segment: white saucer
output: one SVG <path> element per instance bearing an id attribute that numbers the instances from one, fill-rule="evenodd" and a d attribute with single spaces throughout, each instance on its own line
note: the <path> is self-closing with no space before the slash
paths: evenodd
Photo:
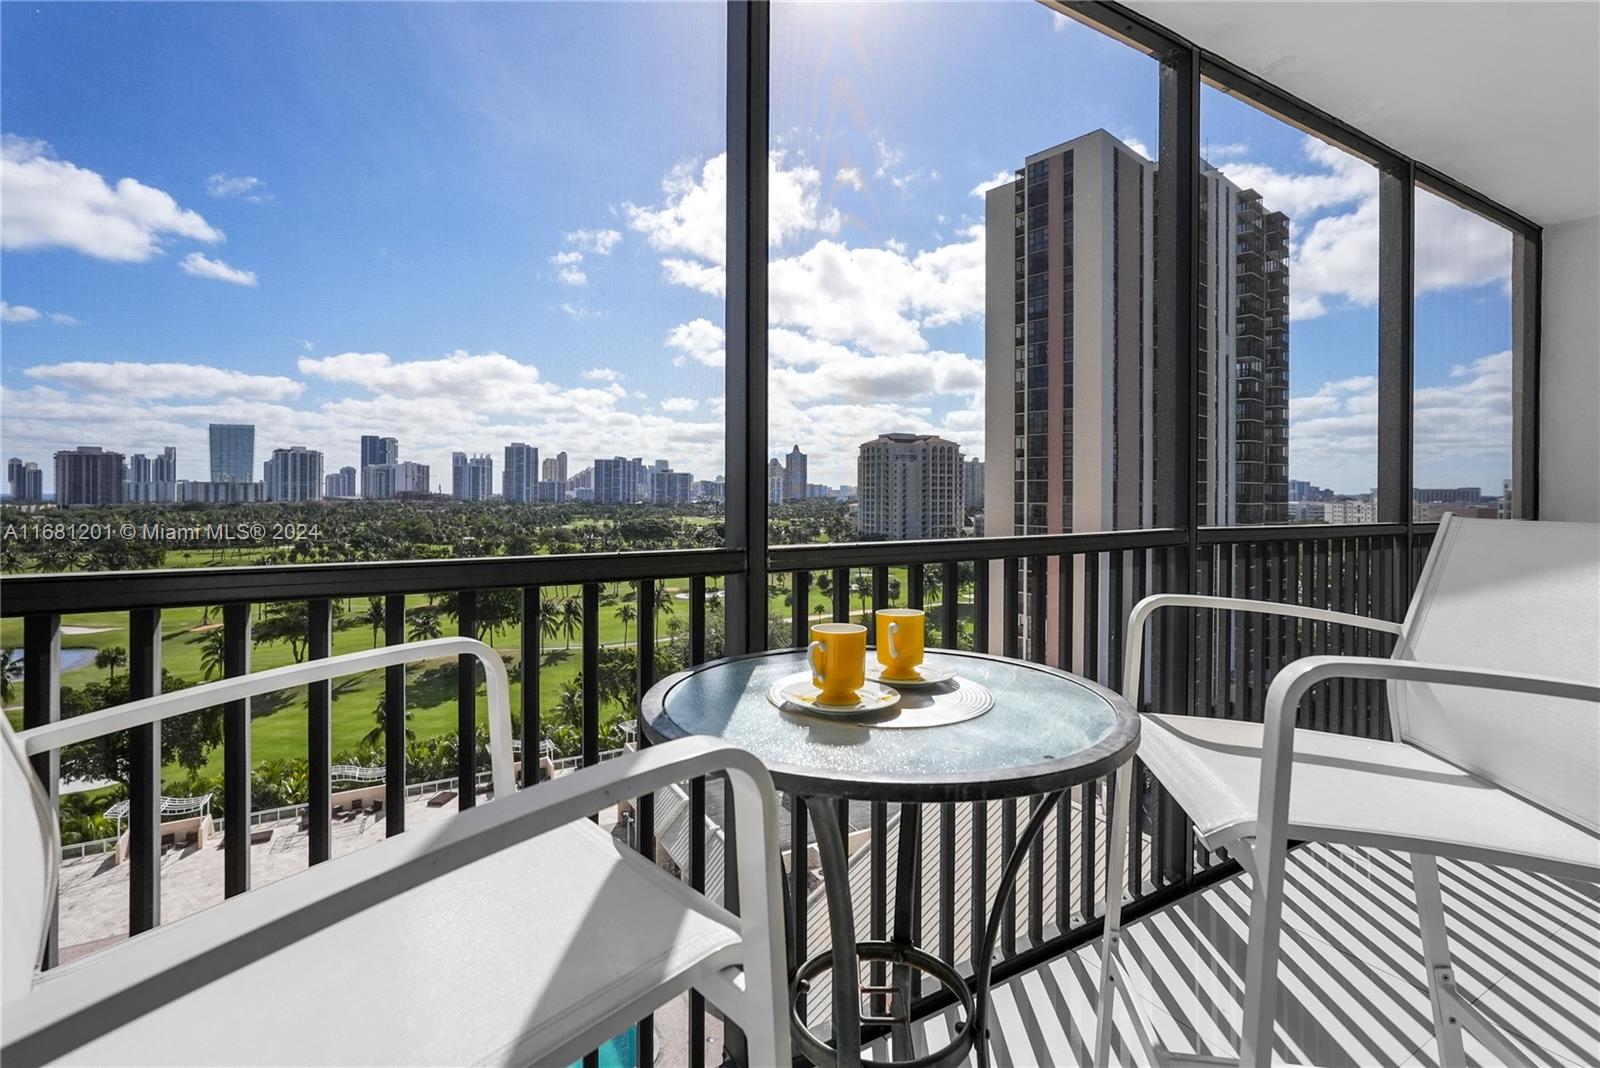
<path id="1" fill-rule="evenodd" d="M 812 683 L 812 674 L 808 671 L 782 677 L 768 689 L 767 700 L 783 710 L 823 716 L 848 718 L 883 712 L 894 708 L 900 701 L 901 695 L 891 687 L 869 681 L 860 686 L 855 703 L 844 705 L 824 704 L 819 701 L 820 691 Z"/>
<path id="2" fill-rule="evenodd" d="M 909 679 L 888 678 L 884 676 L 885 666 L 878 662 L 870 660 L 866 669 L 866 677 L 870 682 L 898 688 L 913 689 L 941 684 L 955 679 L 957 672 L 955 668 L 947 665 L 938 665 L 925 662 L 918 667 L 916 677 Z"/>

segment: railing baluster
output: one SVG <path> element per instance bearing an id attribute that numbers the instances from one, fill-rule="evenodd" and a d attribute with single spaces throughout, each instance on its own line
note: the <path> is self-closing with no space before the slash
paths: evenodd
<path id="1" fill-rule="evenodd" d="M 23 728 L 37 727 L 60 721 L 60 617 L 56 613 L 28 615 L 24 618 L 23 673 Z M 59 784 L 59 749 L 30 756 L 30 762 L 47 796 L 50 810 L 53 814 L 58 812 Z M 55 968 L 59 962 L 58 933 L 58 902 L 52 902 L 52 912 L 41 963 L 43 969 Z"/>
<path id="2" fill-rule="evenodd" d="M 458 811 L 474 807 L 476 795 L 476 679 L 477 664 L 474 656 L 460 655 L 457 661 L 457 797 Z M 477 591 L 463 590 L 456 593 L 458 635 L 470 638 L 477 638 Z"/>
<path id="3" fill-rule="evenodd" d="M 641 697 L 654 685 L 656 673 L 656 580 L 642 578 L 636 585 L 636 694 Z M 656 854 L 655 809 L 655 794 L 647 793 L 636 798 L 636 846 L 640 854 L 654 864 Z M 654 1019 L 652 1013 L 647 1013 L 637 1023 L 637 1046 L 638 1064 L 653 1065 L 656 1059 Z M 651 746 L 641 717 L 636 719 L 636 747 L 642 749 Z"/>
<path id="4" fill-rule="evenodd" d="M 988 807 L 985 801 L 977 801 L 970 804 L 971 832 L 970 874 L 971 890 L 970 942 L 969 959 L 975 971 L 981 964 L 987 912 Z"/>
<path id="5" fill-rule="evenodd" d="M 159 722 L 129 730 L 129 792 L 130 935 L 153 929 L 160 923 L 160 856 L 161 726 Z M 161 611 L 157 609 L 136 609 L 129 612 L 129 661 L 127 669 L 130 701 L 153 697 L 161 691 Z"/>
<path id="6" fill-rule="evenodd" d="M 956 958 L 955 919 L 955 876 L 956 859 L 955 839 L 956 807 L 954 803 L 945 802 L 940 804 L 938 869 L 939 877 L 939 951 L 942 959 L 953 964 Z"/>
<path id="7" fill-rule="evenodd" d="M 887 891 L 887 852 L 888 822 L 887 803 L 875 800 L 870 806 L 869 938 L 882 941 L 886 936 L 888 904 Z M 880 985 L 885 981 L 884 963 L 875 961 L 869 969 L 873 984 Z M 897 894 L 907 892 L 905 887 L 897 887 Z M 879 1009 L 887 1011 L 887 1004 L 880 1004 Z"/>
<path id="8" fill-rule="evenodd" d="M 732 780 L 723 775 L 722 779 L 724 814 L 724 858 L 723 869 L 724 891 L 724 906 L 737 917 L 740 911 L 740 889 L 737 877 L 737 815 Z M 735 1063 L 749 1064 L 743 1033 L 732 1019 L 723 1016 L 724 1046 Z"/>
<path id="9" fill-rule="evenodd" d="M 385 669 L 385 836 L 397 835 L 405 831 L 406 737 L 406 665 L 394 665 Z M 384 622 L 385 644 L 390 646 L 404 644 L 406 640 L 406 597 L 402 594 L 392 594 L 385 598 Z"/>
<path id="10" fill-rule="evenodd" d="M 1029 643 L 1026 656 L 1032 661 L 1043 664 L 1047 659 L 1046 624 L 1048 616 L 1048 602 L 1049 590 L 1047 557 L 1035 556 L 1028 559 L 1028 589 Z"/>
<path id="11" fill-rule="evenodd" d="M 245 698 L 223 705 L 223 742 L 225 827 L 224 844 L 224 893 L 228 897 L 247 892 L 251 881 L 250 845 L 251 777 L 252 773 L 250 699 Z M 224 606 L 224 675 L 231 678 L 250 674 L 252 604 L 243 603 Z"/>
<path id="12" fill-rule="evenodd" d="M 1212 680 L 1214 676 L 1213 661 L 1213 628 L 1217 612 L 1209 609 L 1194 612 L 1196 654 L 1191 683 L 1194 701 L 1188 712 L 1213 717 L 1215 712 L 1211 699 Z M 1200 546 L 1195 591 L 1209 596 L 1214 590 L 1214 546 Z"/>
<path id="13" fill-rule="evenodd" d="M 1064 554 L 1057 558 L 1058 573 L 1057 614 L 1058 623 L 1057 648 L 1058 667 L 1062 670 L 1072 672 L 1074 664 L 1074 620 L 1077 610 L 1074 598 L 1075 572 L 1078 559 L 1072 555 Z"/>
<path id="14" fill-rule="evenodd" d="M 706 868 L 706 778 L 698 777 L 690 782 L 690 821 L 692 829 L 690 836 L 689 881 L 691 889 L 701 892 L 705 890 Z M 689 1000 L 689 1030 L 690 1062 L 693 1068 L 703 1068 L 705 1061 L 706 1033 L 706 1015 L 704 995 L 692 989 Z"/>
<path id="15" fill-rule="evenodd" d="M 1002 562 L 1002 586 L 1001 633 L 1002 655 L 1013 658 L 1019 657 L 1020 618 L 1020 562 L 1018 558 L 1008 557 Z"/>
<path id="16" fill-rule="evenodd" d="M 582 583 L 581 592 L 582 616 L 582 714 L 581 737 L 582 765 L 588 767 L 597 764 L 600 758 L 599 734 L 600 730 L 599 659 L 599 615 L 600 583 L 591 581 Z"/>
<path id="17" fill-rule="evenodd" d="M 809 870 L 809 838 L 805 803 L 798 794 L 789 794 L 790 825 L 790 896 L 792 915 L 790 954 L 791 979 L 793 972 L 808 956 Z M 801 1017 L 805 1018 L 805 995 L 803 991 L 799 995 L 798 1006 Z"/>
<path id="18" fill-rule="evenodd" d="M 307 753 L 307 817 L 309 825 L 309 863 L 315 865 L 331 858 L 331 847 L 332 681 L 325 680 L 308 684 Z M 327 598 L 314 598 L 307 603 L 307 659 L 323 659 L 332 655 L 332 601 Z"/>
<path id="19" fill-rule="evenodd" d="M 801 570 L 791 573 L 791 646 L 798 648 L 806 648 L 809 643 L 809 617 L 810 575 L 808 571 Z"/>
<path id="20" fill-rule="evenodd" d="M 941 600 L 941 625 L 940 644 L 946 649 L 957 649 L 959 645 L 959 625 L 961 574 L 959 561 L 947 561 L 941 564 L 940 592 Z"/>
<path id="21" fill-rule="evenodd" d="M 850 585 L 851 573 L 849 568 L 833 568 L 832 577 L 833 622 L 850 622 Z"/>
<path id="22" fill-rule="evenodd" d="M 1058 935 L 1066 933 L 1071 927 L 1071 856 L 1072 850 L 1071 827 L 1071 791 L 1058 802 L 1056 814 L 1056 886 L 1054 914 Z M 1068 558 L 1062 558 L 1063 568 L 1068 564 Z"/>
<path id="23" fill-rule="evenodd" d="M 906 599 L 907 607 L 921 609 L 925 607 L 924 602 L 925 594 L 923 565 L 919 563 L 913 563 L 907 566 Z"/>
<path id="24" fill-rule="evenodd" d="M 989 606 L 990 562 L 981 560 L 973 562 L 974 586 L 973 618 L 974 622 L 974 650 L 983 653 L 990 653 L 990 610 Z"/>
<path id="25" fill-rule="evenodd" d="M 1080 850 L 1081 914 L 1086 921 L 1094 916 L 1094 898 L 1097 866 L 1095 853 L 1097 842 L 1095 807 L 1097 780 L 1092 780 L 1081 788 Z M 1100 553 L 1086 553 L 1084 557 L 1084 571 L 1083 654 L 1082 673 L 1087 678 L 1098 679 L 1100 675 L 1099 638 L 1099 591 Z"/>
<path id="26" fill-rule="evenodd" d="M 876 642 L 876 614 L 879 608 L 889 607 L 890 592 L 889 581 L 889 568 L 885 565 L 878 565 L 871 569 L 872 606 L 870 617 L 867 621 L 869 643 Z"/>
<path id="27" fill-rule="evenodd" d="M 690 578 L 689 609 L 690 613 L 689 630 L 689 661 L 691 665 L 697 665 L 706 661 L 707 645 L 706 622 L 706 580 L 702 575 Z"/>
<path id="28" fill-rule="evenodd" d="M 520 651 L 521 686 L 519 699 L 523 748 L 521 785 L 526 788 L 539 782 L 540 764 L 543 755 L 540 701 L 542 619 L 540 586 L 528 586 L 521 589 L 521 616 Z"/>

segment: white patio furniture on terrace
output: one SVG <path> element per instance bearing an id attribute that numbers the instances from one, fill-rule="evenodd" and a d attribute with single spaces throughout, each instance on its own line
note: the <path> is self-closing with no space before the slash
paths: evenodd
<path id="1" fill-rule="evenodd" d="M 0 932 L 0 1057 L 9 1065 L 55 1062 L 120 1064 L 568 1064 L 691 986 L 745 1029 L 753 1064 L 788 1062 L 774 794 L 771 779 L 758 760 L 736 747 L 696 739 L 651 748 L 528 790 L 514 787 L 506 669 L 490 647 L 467 638 L 443 638 L 304 663 L 195 687 L 15 734 L 0 724 L 4 925 Z M 255 890 L 72 964 L 40 974 L 36 969 L 54 901 L 60 856 L 56 819 L 25 757 L 220 703 L 382 667 L 455 655 L 475 655 L 486 669 L 495 800 Z M 624 799 L 713 772 L 728 774 L 739 806 L 737 837 L 742 913 L 737 918 L 617 843 L 584 817 Z"/>
<path id="2" fill-rule="evenodd" d="M 1438 856 L 1478 861 L 1581 880 L 1600 881 L 1600 529 L 1590 524 L 1456 519 L 1442 522 L 1403 624 L 1295 605 L 1206 596 L 1160 595 L 1143 599 L 1131 613 L 1124 693 L 1134 699 L 1139 686 L 1144 625 L 1157 609 L 1172 606 L 1266 613 L 1377 630 L 1399 636 L 1390 659 L 1313 655 L 1279 671 L 1267 693 L 1263 723 L 1146 713 L 1139 757 L 1188 815 L 1203 846 L 1230 851 L 1251 875 L 1253 884 L 1239 1062 L 1264 1066 L 1272 1060 L 1285 854 L 1290 840 L 1364 845 L 1410 853 L 1440 1061 L 1447 1066 L 1464 1065 L 1463 1026 L 1506 1064 L 1526 1061 L 1455 987 L 1437 870 Z M 1126 773 L 1113 799 L 1095 1064 L 1108 1064 L 1112 999 L 1123 997 L 1150 1063 L 1233 1063 L 1170 1054 L 1153 1040 L 1117 955 L 1123 870 L 1132 793 Z M 1386 680 L 1393 743 L 1295 728 L 1296 707 L 1313 685 L 1334 678 Z"/>

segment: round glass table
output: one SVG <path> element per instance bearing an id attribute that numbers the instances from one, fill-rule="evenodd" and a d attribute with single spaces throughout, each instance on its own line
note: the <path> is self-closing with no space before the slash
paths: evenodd
<path id="1" fill-rule="evenodd" d="M 815 829 L 833 948 L 792 965 L 791 1015 L 796 1049 L 817 1065 L 860 1065 L 861 1024 L 888 1026 L 897 1055 L 908 1050 L 913 970 L 929 974 L 955 994 L 967 1020 L 947 1047 L 907 1063 L 923 1068 L 959 1063 L 974 1049 L 981 1065 L 987 1058 L 987 1043 L 981 1041 L 992 959 L 1003 908 L 990 915 L 972 987 L 948 963 L 912 944 L 912 902 L 899 888 L 912 886 L 920 844 L 920 803 L 1015 799 L 1042 794 L 1005 865 L 996 900 L 1005 901 L 1047 813 L 1072 787 L 1103 776 L 1131 760 L 1139 741 L 1139 716 L 1124 698 L 1087 679 L 1039 664 L 973 653 L 929 649 L 926 664 L 946 667 L 993 693 L 993 706 L 981 715 L 935 726 L 907 727 L 779 711 L 766 695 L 779 678 L 807 670 L 804 650 L 783 650 L 713 661 L 670 676 L 653 686 L 640 702 L 644 730 L 653 743 L 702 734 L 736 744 L 763 760 L 779 789 L 801 797 Z M 901 803 L 897 887 L 892 937 L 856 944 L 845 840 L 836 798 Z M 827 1043 L 810 1029 L 796 1006 L 807 983 L 831 967 L 834 1042 Z M 893 981 L 886 986 L 860 984 L 859 960 L 892 967 Z M 888 1007 L 881 1013 L 862 1014 L 862 991 Z"/>

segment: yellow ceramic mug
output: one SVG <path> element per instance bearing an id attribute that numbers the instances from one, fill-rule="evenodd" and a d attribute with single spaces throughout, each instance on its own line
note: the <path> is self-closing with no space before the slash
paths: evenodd
<path id="1" fill-rule="evenodd" d="M 866 627 L 850 623 L 822 623 L 811 626 L 811 641 L 808 647 L 808 660 L 813 676 L 813 683 L 821 692 L 818 699 L 823 704 L 848 705 L 858 701 L 858 692 L 865 682 Z"/>
<path id="2" fill-rule="evenodd" d="M 925 613 L 922 609 L 893 608 L 877 610 L 877 659 L 884 667 L 883 678 L 887 680 L 913 680 L 919 677 L 917 670 L 924 658 L 925 630 Z"/>

